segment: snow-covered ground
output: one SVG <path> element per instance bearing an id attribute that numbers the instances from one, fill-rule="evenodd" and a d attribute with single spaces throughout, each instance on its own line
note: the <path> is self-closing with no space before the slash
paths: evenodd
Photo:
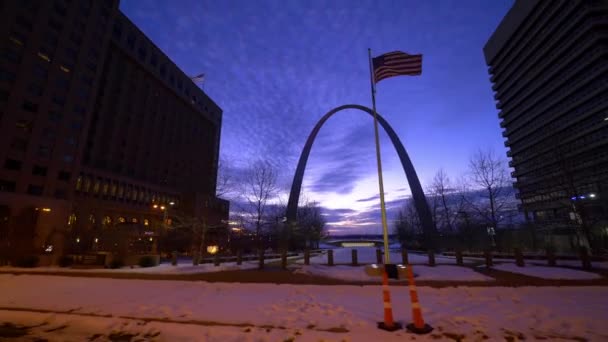
<path id="1" fill-rule="evenodd" d="M 258 261 L 244 261 L 241 265 L 237 265 L 236 262 L 223 263 L 218 266 L 208 263 L 195 266 L 190 263 L 185 263 L 174 266 L 169 263 L 164 263 L 158 266 L 142 268 L 137 266 L 133 267 L 125 267 L 118 269 L 114 269 L 94 268 L 90 269 L 68 268 L 63 268 L 55 266 L 46 267 L 26 268 L 7 267 L 7 266 L 0 267 L 0 271 L 9 272 L 53 273 L 58 272 L 81 273 L 135 273 L 158 274 L 190 274 L 237 270 L 254 269 L 258 267 Z"/>
<path id="2" fill-rule="evenodd" d="M 357 249 L 357 255 L 358 263 L 363 264 L 367 264 L 376 263 L 376 248 L 372 247 L 360 247 L 356 248 L 334 248 L 333 251 L 335 264 L 351 264 L 352 260 L 352 250 Z M 412 264 L 428 264 L 428 256 L 424 254 L 414 253 L 408 253 L 408 261 Z M 450 264 L 454 265 L 456 262 L 455 258 L 435 255 L 436 264 Z M 327 264 L 327 253 L 316 256 L 310 258 L 310 264 Z M 390 259 L 392 263 L 402 263 L 402 257 L 400 252 L 390 252 Z M 464 263 L 472 263 L 472 260 L 465 259 Z M 298 263 L 304 263 L 301 259 Z"/>
<path id="3" fill-rule="evenodd" d="M 412 336 L 404 331 L 390 333 L 376 329 L 376 322 L 383 317 L 381 286 L 342 286 L 252 284 L 79 278 L 38 275 L 0 275 L 0 324 L 8 322 L 30 326 L 45 323 L 42 327 L 32 329 L 32 337 L 38 333 L 49 340 L 80 341 L 89 339 L 96 334 L 107 335 L 115 333 L 155 336 L 158 341 L 280 341 L 293 339 L 301 341 L 371 341 L 400 341 Z M 454 287 L 437 289 L 419 286 L 419 294 L 425 320 L 435 328 L 432 335 L 416 336 L 417 341 L 453 340 L 460 335 L 468 341 L 541 339 L 550 340 L 608 340 L 608 287 Z M 411 322 L 408 288 L 404 287 L 391 287 L 394 316 L 398 321 Z"/>
<path id="4" fill-rule="evenodd" d="M 572 279 L 576 280 L 597 279 L 602 277 L 598 274 L 584 271 L 565 268 L 533 265 L 527 264 L 523 267 L 519 267 L 515 264 L 511 263 L 503 263 L 493 266 L 493 268 L 498 270 L 521 274 L 529 276 L 547 279 Z"/>
<path id="5" fill-rule="evenodd" d="M 582 264 L 580 260 L 556 260 L 556 266 L 582 267 Z M 599 262 L 593 261 L 591 263 L 593 268 L 604 269 L 608 269 L 608 261 L 603 261 Z M 547 265 L 547 261 L 545 260 L 526 260 L 526 264 L 531 263 L 529 264 L 542 265 Z"/>
<path id="6" fill-rule="evenodd" d="M 450 265 L 438 265 L 434 267 L 419 265 L 413 265 L 413 269 L 416 276 L 416 280 L 451 281 L 493 281 L 494 279 L 474 271 L 470 268 Z M 314 265 L 302 265 L 294 269 L 294 273 L 316 275 L 331 278 L 354 281 L 380 281 L 379 277 L 368 276 L 365 272 L 365 266 L 349 266 L 343 265 L 331 266 L 312 264 Z M 399 279 L 399 281 L 408 281 L 405 279 Z"/>

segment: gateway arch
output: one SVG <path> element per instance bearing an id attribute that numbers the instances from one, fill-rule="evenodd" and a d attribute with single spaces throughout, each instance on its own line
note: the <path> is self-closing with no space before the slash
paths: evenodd
<path id="1" fill-rule="evenodd" d="M 388 123 L 380 114 L 376 113 L 378 122 L 388 135 L 397 152 L 407 179 L 412 195 L 417 213 L 424 231 L 425 240 L 427 248 L 433 248 L 436 231 L 428 205 L 426 198 L 413 165 L 404 147 L 399 138 L 392 128 Z M 358 109 L 368 114 L 373 117 L 373 110 L 365 106 L 353 104 L 348 104 L 337 107 L 331 110 L 322 117 L 313 129 L 308 138 L 301 154 L 293 180 L 290 193 L 286 214 L 287 223 L 296 223 L 299 198 L 306 165 L 312 146 L 317 135 L 324 123 L 332 116 L 338 112 L 347 109 Z"/>

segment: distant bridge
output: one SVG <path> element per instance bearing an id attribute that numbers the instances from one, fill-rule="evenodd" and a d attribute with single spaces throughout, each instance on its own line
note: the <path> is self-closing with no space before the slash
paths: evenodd
<path id="1" fill-rule="evenodd" d="M 350 238 L 346 237 L 344 238 L 339 238 L 331 239 L 324 242 L 327 244 L 332 245 L 338 247 L 351 247 L 349 248 L 358 247 L 383 247 L 383 239 L 375 238 Z M 389 239 L 389 244 L 399 242 L 395 239 Z"/>

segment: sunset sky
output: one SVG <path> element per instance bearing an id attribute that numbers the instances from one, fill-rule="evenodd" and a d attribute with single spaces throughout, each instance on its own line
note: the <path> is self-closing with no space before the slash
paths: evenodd
<path id="1" fill-rule="evenodd" d="M 482 47 L 512 4 L 513 0 L 349 1 L 275 1 L 121 0 L 121 10 L 184 71 L 189 75 L 206 74 L 203 90 L 224 110 L 220 153 L 237 174 L 256 158 L 268 160 L 281 171 L 280 184 L 285 202 L 300 152 L 316 121 L 332 108 L 345 104 L 371 105 L 367 47 L 371 48 L 374 55 L 396 50 L 423 54 L 423 71 L 421 76 L 391 78 L 378 83 L 377 108 L 397 133 L 408 151 L 423 185 L 428 185 L 439 168 L 444 168 L 453 180 L 466 172 L 469 156 L 479 148 L 492 149 L 500 156 L 506 155 Z M 306 171 L 303 189 L 305 197 L 319 202 L 327 215 L 330 233 L 381 233 L 377 211 L 379 205 L 372 120 L 366 113 L 351 110 L 338 113 L 323 127 L 314 145 Z M 409 192 L 406 179 L 397 156 L 386 135 L 382 131 L 381 142 L 386 194 L 390 220 Z"/>

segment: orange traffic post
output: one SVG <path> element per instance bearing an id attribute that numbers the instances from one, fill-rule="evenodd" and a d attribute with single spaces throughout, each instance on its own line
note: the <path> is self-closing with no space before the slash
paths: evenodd
<path id="1" fill-rule="evenodd" d="M 407 272 L 409 287 L 412 310 L 413 322 L 407 325 L 406 328 L 409 331 L 418 334 L 426 334 L 432 331 L 433 329 L 431 326 L 425 323 L 422 315 L 421 308 L 418 298 L 417 291 L 414 280 L 412 267 L 409 263 L 407 266 Z"/>
<path id="2" fill-rule="evenodd" d="M 384 318 L 384 322 L 378 322 L 377 327 L 380 329 L 390 331 L 395 331 L 400 329 L 403 327 L 398 323 L 394 322 L 391 301 L 389 288 L 388 283 L 388 277 L 387 272 L 385 267 L 382 273 L 383 281 L 382 286 L 383 296 Z"/>

